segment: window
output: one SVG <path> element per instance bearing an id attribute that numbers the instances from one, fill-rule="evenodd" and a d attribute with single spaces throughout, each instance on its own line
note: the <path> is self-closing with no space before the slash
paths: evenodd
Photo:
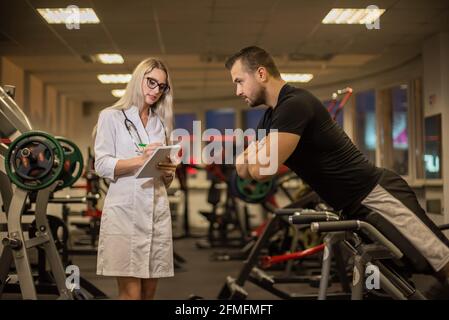
<path id="1" fill-rule="evenodd" d="M 229 162 L 235 157 L 234 145 L 233 140 L 233 135 L 229 136 L 225 135 L 225 129 L 235 129 L 235 111 L 232 109 L 220 109 L 218 110 L 212 110 L 206 111 L 206 129 L 217 129 L 218 131 L 216 135 L 213 135 L 213 141 L 222 141 L 222 149 L 226 153 L 222 153 L 222 162 L 225 163 L 225 154 Z M 218 157 L 218 155 L 214 154 L 213 157 Z M 218 151 L 215 148 L 214 151 Z"/>
<path id="2" fill-rule="evenodd" d="M 218 129 L 223 136 L 225 133 L 225 129 L 235 129 L 235 111 L 231 109 L 221 109 L 219 110 L 212 110 L 206 111 L 206 128 L 209 129 L 213 128 Z"/>
<path id="3" fill-rule="evenodd" d="M 356 142 L 360 151 L 365 154 L 372 163 L 375 163 L 376 157 L 376 121 L 375 104 L 376 102 L 374 90 L 361 92 L 356 94 L 356 132 L 355 134 Z"/>
<path id="4" fill-rule="evenodd" d="M 182 144 L 186 143 L 186 147 L 188 145 L 190 146 L 182 149 L 182 159 L 183 163 L 200 163 L 198 156 L 193 154 L 193 123 L 196 119 L 196 113 L 186 113 L 184 114 L 175 114 L 174 118 L 175 124 L 174 129 L 184 129 L 188 131 L 188 135 L 186 137 L 182 137 L 183 141 L 186 141 Z M 199 136 L 198 139 L 202 139 Z"/>
<path id="5" fill-rule="evenodd" d="M 243 111 L 243 124 L 244 130 L 251 128 L 255 130 L 257 129 L 257 126 L 262 118 L 266 110 L 267 109 L 256 108 L 258 109 L 251 109 Z"/>
<path id="6" fill-rule="evenodd" d="M 247 141 L 246 139 L 244 144 L 243 149 L 247 147 L 248 144 L 255 140 L 256 140 L 257 128 L 257 127 L 259 123 L 263 117 L 266 110 L 266 108 L 256 108 L 258 109 L 254 109 L 244 110 L 242 113 L 243 129 L 244 131 L 248 129 L 254 129 L 254 130 L 256 134 L 255 135 L 247 136 L 248 140 Z"/>
<path id="7" fill-rule="evenodd" d="M 408 121 L 408 91 L 407 84 L 391 88 L 392 116 L 392 138 L 393 142 L 392 169 L 400 175 L 408 175 L 409 171 L 409 144 Z"/>
<path id="8" fill-rule="evenodd" d="M 413 171 L 410 167 L 410 173 L 413 173 L 418 180 L 424 178 L 424 163 L 423 154 L 425 153 L 424 140 L 425 131 L 424 126 L 424 111 L 422 93 L 422 80 L 419 78 L 411 81 L 409 88 L 409 111 L 411 128 L 409 126 L 409 146 L 411 151 L 409 155 L 411 161 L 411 165 L 415 167 Z"/>
<path id="9" fill-rule="evenodd" d="M 176 114 L 175 117 L 175 129 L 180 128 L 187 130 L 191 136 L 193 133 L 193 123 L 196 119 L 196 114 L 194 113 L 187 113 L 185 114 Z"/>
<path id="10" fill-rule="evenodd" d="M 425 179 L 442 179 L 441 164 L 441 125 L 441 113 L 433 116 L 427 117 L 425 119 L 425 148 L 424 159 Z"/>
<path id="11" fill-rule="evenodd" d="M 342 108 L 337 115 L 335 119 L 336 123 L 342 128 L 344 128 L 343 118 L 343 114 L 344 110 Z"/>

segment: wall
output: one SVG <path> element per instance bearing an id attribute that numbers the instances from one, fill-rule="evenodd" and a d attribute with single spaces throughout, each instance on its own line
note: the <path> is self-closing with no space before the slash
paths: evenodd
<path id="1" fill-rule="evenodd" d="M 46 100 L 45 108 L 46 106 L 45 115 L 45 126 L 49 132 L 54 135 L 58 135 L 59 131 L 58 115 L 58 92 L 54 87 L 50 86 L 45 86 L 45 92 Z"/>
<path id="2" fill-rule="evenodd" d="M 25 73 L 22 69 L 11 62 L 5 57 L 1 57 L 0 62 L 2 66 L 1 70 L 0 83 L 3 84 L 12 85 L 16 87 L 15 100 L 20 107 L 26 112 L 28 108 L 24 105 L 25 97 Z"/>
<path id="3" fill-rule="evenodd" d="M 68 109 L 67 102 L 67 97 L 64 95 L 60 95 L 59 100 L 59 131 L 60 135 L 64 136 L 66 137 L 68 132 L 67 127 L 67 107 Z"/>
<path id="4" fill-rule="evenodd" d="M 81 103 L 68 98 L 61 93 L 54 87 L 50 85 L 46 85 L 43 81 L 34 75 L 25 71 L 4 57 L 0 57 L 0 85 L 14 85 L 16 88 L 15 100 L 18 106 L 23 109 L 25 113 L 28 117 L 34 129 L 46 131 L 54 135 L 66 135 L 75 136 L 78 132 L 77 128 L 68 126 L 69 119 L 74 119 L 81 120 Z"/>
<path id="5" fill-rule="evenodd" d="M 28 116 L 33 126 L 33 128 L 43 130 L 46 126 L 44 114 L 45 112 L 44 108 L 45 106 L 45 96 L 44 85 L 42 81 L 34 75 L 29 75 L 29 102 L 28 100 L 29 109 Z"/>

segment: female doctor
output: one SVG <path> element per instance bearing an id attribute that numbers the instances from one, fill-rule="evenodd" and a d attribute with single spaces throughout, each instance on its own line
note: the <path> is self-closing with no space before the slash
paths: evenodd
<path id="1" fill-rule="evenodd" d="M 171 134 L 173 120 L 172 97 L 169 73 L 166 67 L 160 60 L 149 58 L 140 63 L 136 68 L 122 98 L 112 106 L 100 111 L 95 138 L 95 170 L 99 176 L 110 179 L 111 183 L 105 199 L 101 223 L 98 249 L 97 274 L 117 277 L 119 293 L 119 299 L 153 299 L 155 294 L 157 279 L 163 277 L 170 277 L 174 275 L 171 219 L 166 189 L 173 180 L 176 167 L 170 160 L 159 164 L 158 169 L 162 171 L 162 178 L 136 179 L 135 174 L 157 147 L 169 143 L 167 138 Z"/>

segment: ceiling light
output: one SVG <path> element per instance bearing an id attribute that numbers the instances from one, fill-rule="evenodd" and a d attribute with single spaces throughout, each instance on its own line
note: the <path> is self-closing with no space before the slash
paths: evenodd
<path id="1" fill-rule="evenodd" d="M 297 82 L 306 83 L 313 79 L 313 74 L 293 73 L 281 73 L 281 76 L 284 81 L 289 82 Z"/>
<path id="2" fill-rule="evenodd" d="M 322 21 L 323 24 L 369 24 L 375 22 L 385 11 L 385 9 L 373 8 L 366 8 L 362 9 L 352 8 L 334 8 L 330 10 L 330 11 Z"/>
<path id="3" fill-rule="evenodd" d="M 125 93 L 125 89 L 115 89 L 111 91 L 112 95 L 117 98 L 121 98 L 124 94 Z"/>
<path id="4" fill-rule="evenodd" d="M 130 80 L 132 75 L 130 74 L 101 74 L 97 75 L 97 77 L 100 82 L 105 84 L 118 83 L 128 83 Z"/>
<path id="5" fill-rule="evenodd" d="M 98 61 L 104 64 L 123 64 L 124 62 L 124 61 L 123 57 L 119 54 L 114 54 L 105 53 L 101 54 L 96 54 L 95 56 L 97 61 Z"/>
<path id="6" fill-rule="evenodd" d="M 66 8 L 41 8 L 37 10 L 46 21 L 50 24 L 65 24 L 69 23 L 86 24 L 98 24 L 100 21 L 95 12 L 92 8 L 79 8 L 75 6 L 70 6 Z"/>

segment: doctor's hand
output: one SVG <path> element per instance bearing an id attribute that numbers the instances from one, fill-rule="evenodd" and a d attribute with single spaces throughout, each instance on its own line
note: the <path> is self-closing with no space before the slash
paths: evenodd
<path id="1" fill-rule="evenodd" d="M 157 167 L 161 172 L 162 170 L 162 178 L 166 186 L 168 186 L 172 181 L 174 177 L 176 169 L 178 165 L 177 163 L 173 163 L 169 155 L 166 162 L 162 162 L 158 163 Z"/>
<path id="2" fill-rule="evenodd" d="M 144 148 L 141 156 L 143 160 L 144 161 L 150 157 L 151 157 L 154 152 L 158 146 L 159 147 L 163 145 L 160 143 L 150 143 Z"/>
<path id="3" fill-rule="evenodd" d="M 158 169 L 162 171 L 163 175 L 166 176 L 173 175 L 175 172 L 178 165 L 177 163 L 173 163 L 169 156 L 168 156 L 166 161 L 164 162 L 159 162 L 157 166 Z"/>

